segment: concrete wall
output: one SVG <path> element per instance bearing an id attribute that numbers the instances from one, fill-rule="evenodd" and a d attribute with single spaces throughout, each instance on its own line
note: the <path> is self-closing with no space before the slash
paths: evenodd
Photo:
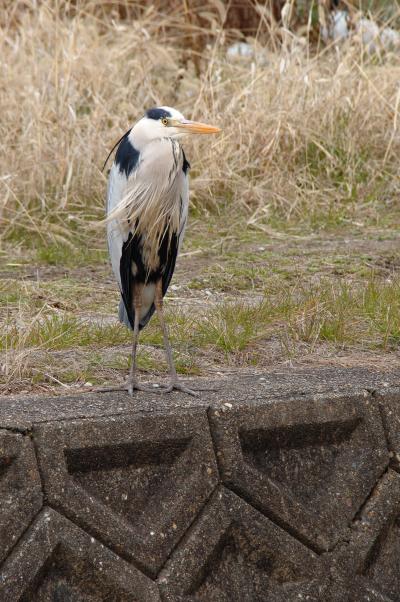
<path id="1" fill-rule="evenodd" d="M 90 394 L 60 398 L 0 398 L 0 601 L 69 602 L 125 601 L 278 602 L 304 601 L 355 602 L 400 600 L 400 408 L 400 374 L 379 374 L 368 371 L 324 369 L 229 379 L 216 391 L 203 391 L 198 400 L 175 393 L 168 396 L 138 394 L 134 400 L 123 394 Z"/>

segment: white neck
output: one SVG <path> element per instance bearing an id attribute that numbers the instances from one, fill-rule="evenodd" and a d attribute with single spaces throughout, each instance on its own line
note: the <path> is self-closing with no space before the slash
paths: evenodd
<path id="1" fill-rule="evenodd" d="M 144 117 L 137 122 L 132 129 L 129 135 L 129 139 L 131 143 L 139 152 L 143 151 L 144 147 L 149 143 L 155 140 L 167 137 L 170 132 L 160 122 Z"/>

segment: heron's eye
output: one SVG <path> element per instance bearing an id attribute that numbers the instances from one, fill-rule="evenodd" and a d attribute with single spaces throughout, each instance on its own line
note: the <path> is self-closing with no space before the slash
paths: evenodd
<path id="1" fill-rule="evenodd" d="M 167 126 L 168 124 L 168 120 L 167 118 L 163 118 L 161 121 L 164 126 Z"/>

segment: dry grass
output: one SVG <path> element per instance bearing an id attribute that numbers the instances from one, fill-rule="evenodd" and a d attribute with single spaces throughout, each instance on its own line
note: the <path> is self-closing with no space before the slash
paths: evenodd
<path id="1" fill-rule="evenodd" d="M 308 219 L 328 213 L 351 219 L 355 213 L 377 218 L 377 200 L 398 195 L 397 159 L 399 155 L 398 117 L 400 64 L 396 58 L 387 56 L 384 64 L 364 60 L 356 43 L 338 53 L 327 51 L 310 58 L 306 47 L 295 41 L 283 54 L 260 49 L 257 62 L 227 63 L 225 56 L 224 35 L 215 36 L 212 46 L 204 52 L 202 76 L 198 79 L 190 62 L 183 71 L 183 56 L 176 44 L 176 35 L 169 40 L 160 21 L 154 14 L 132 23 L 101 19 L 83 12 L 73 19 L 61 18 L 50 3 L 42 3 L 32 12 L 24 12 L 17 25 L 0 30 L 1 74 L 0 78 L 1 126 L 1 211 L 5 237 L 34 234 L 48 241 L 71 241 L 71 232 L 85 239 L 83 219 L 102 215 L 105 179 L 98 169 L 112 144 L 150 105 L 169 104 L 178 106 L 185 114 L 220 124 L 224 133 L 215 140 L 197 141 L 189 153 L 193 161 L 192 200 L 198 207 L 218 209 L 227 205 L 237 211 L 245 210 L 252 224 L 274 217 Z"/>
<path id="2" fill-rule="evenodd" d="M 287 356 L 299 340 L 314 348 L 319 341 L 350 345 L 361 339 L 366 346 L 392 350 L 399 336 L 398 284 L 361 277 L 358 282 L 324 283 L 302 291 L 297 284 L 278 288 L 278 294 L 270 298 L 269 259 L 254 266 L 245 266 L 257 255 L 229 255 L 230 239 L 261 244 L 271 236 L 309 235 L 319 229 L 348 232 L 370 228 L 390 229 L 396 237 L 400 213 L 396 202 L 400 192 L 398 173 L 399 142 L 400 64 L 398 55 L 366 56 L 357 40 L 347 42 L 339 49 L 311 49 L 306 40 L 291 36 L 283 48 L 264 47 L 254 39 L 255 58 L 229 62 L 226 57 L 226 34 L 216 24 L 198 61 L 187 60 L 187 40 L 201 29 L 176 13 L 170 17 L 151 9 L 143 11 L 139 20 L 117 20 L 109 10 L 92 11 L 93 3 L 81 3 L 73 18 L 55 9 L 56 3 L 25 1 L 25 10 L 6 8 L 0 14 L 0 111 L 0 202 L 1 238 L 6 260 L 16 272 L 24 262 L 81 270 L 86 265 L 105 265 L 104 232 L 88 225 L 103 216 L 106 176 L 99 171 L 110 147 L 148 107 L 163 104 L 175 106 L 188 116 L 220 125 L 224 132 L 216 138 L 188 141 L 186 145 L 191 164 L 192 214 L 218 226 L 212 234 L 198 225 L 189 233 L 188 249 L 196 254 L 210 236 L 212 273 L 195 275 L 187 289 L 193 297 L 208 285 L 216 293 L 256 290 L 264 299 L 259 306 L 230 299 L 193 327 L 191 337 L 184 317 L 173 324 L 182 372 L 199 370 L 189 360 L 194 346 L 215 352 L 216 364 L 244 353 L 267 337 L 278 337 Z M 32 294 L 9 287 L 4 289 L 3 348 L 7 350 L 7 384 L 18 378 L 42 378 L 46 371 L 27 359 L 35 349 L 49 367 L 50 349 L 99 348 L 124 343 L 129 335 L 115 326 L 82 328 L 74 315 L 79 313 L 82 292 L 73 280 L 60 294 L 54 281 L 31 306 Z M 84 380 L 93 371 L 99 376 L 102 357 L 94 369 L 71 372 L 69 380 Z M 104 307 L 104 291 L 91 301 L 100 313 Z M 64 378 L 54 363 L 48 378 Z M 150 329 L 147 344 L 157 346 L 157 337 Z M 142 358 L 144 368 L 154 366 L 151 359 Z M 126 367 L 126 362 L 117 358 L 116 365 Z M 283 268 L 277 277 L 285 279 Z"/>

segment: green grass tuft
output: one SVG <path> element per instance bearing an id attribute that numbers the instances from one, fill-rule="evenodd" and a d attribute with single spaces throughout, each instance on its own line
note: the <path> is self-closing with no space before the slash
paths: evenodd
<path id="1" fill-rule="evenodd" d="M 74 316 L 51 314 L 39 318 L 29 325 L 22 327 L 12 323 L 0 337 L 0 350 L 14 350 L 22 348 L 37 347 L 47 350 L 57 350 L 88 346 L 98 348 L 128 343 L 131 339 L 128 330 L 120 324 L 110 325 L 102 325 L 86 323 Z"/>

